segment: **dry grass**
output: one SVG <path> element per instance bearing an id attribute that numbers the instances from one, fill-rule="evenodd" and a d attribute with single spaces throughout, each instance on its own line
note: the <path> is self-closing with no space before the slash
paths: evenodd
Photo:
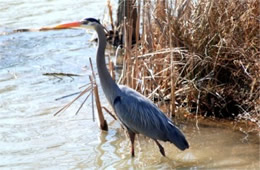
<path id="1" fill-rule="evenodd" d="M 190 113 L 219 117 L 244 118 L 256 121 L 260 118 L 260 48 L 259 25 L 260 19 L 259 10 L 260 12 L 259 0 L 199 0 L 195 2 L 188 0 L 170 1 L 172 0 L 159 0 L 152 2 L 148 0 L 137 0 L 135 4 L 138 12 L 138 16 L 136 29 L 140 29 L 140 38 L 133 47 L 130 38 L 125 38 L 125 48 L 123 76 L 120 80 L 122 84 L 126 84 L 152 99 L 163 102 L 164 103 L 170 101 L 168 112 L 173 114 L 180 108 L 187 108 Z M 127 37 L 132 37 L 133 28 L 131 28 L 131 20 L 126 19 L 125 25 L 125 29 Z"/>

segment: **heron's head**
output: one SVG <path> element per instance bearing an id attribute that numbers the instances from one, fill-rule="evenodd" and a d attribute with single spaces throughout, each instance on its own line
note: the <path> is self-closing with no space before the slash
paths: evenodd
<path id="1" fill-rule="evenodd" d="M 74 28 L 76 28 L 78 27 L 79 28 L 94 29 L 97 25 L 101 25 L 101 23 L 97 20 L 93 18 L 86 18 L 80 21 L 72 22 L 59 25 L 58 25 L 53 28 L 58 29 Z"/>
<path id="2" fill-rule="evenodd" d="M 93 18 L 87 18 L 83 19 L 81 22 L 80 20 L 81 26 L 82 27 L 91 28 L 97 26 L 97 25 L 101 25 L 101 23 L 97 20 Z"/>

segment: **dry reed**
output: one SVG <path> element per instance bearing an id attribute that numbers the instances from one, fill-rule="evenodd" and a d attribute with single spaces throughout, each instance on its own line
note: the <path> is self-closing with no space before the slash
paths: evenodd
<path id="1" fill-rule="evenodd" d="M 171 105 L 168 109 L 169 112 L 174 114 L 180 108 L 187 108 L 190 113 L 219 117 L 242 118 L 258 121 L 260 117 L 260 60 L 259 13 L 260 6 L 258 0 L 221 0 L 217 1 L 211 0 L 199 0 L 195 1 L 185 0 L 159 0 L 152 2 L 148 0 L 137 0 L 135 4 L 138 10 L 137 28 L 140 28 L 140 39 L 136 38 L 136 44 L 132 45 L 131 40 L 133 29 L 131 26 L 131 20 L 126 18 L 124 25 L 126 38 L 124 44 L 125 54 L 123 68 L 123 76 L 120 81 L 154 100 L 165 102 L 170 101 Z"/>

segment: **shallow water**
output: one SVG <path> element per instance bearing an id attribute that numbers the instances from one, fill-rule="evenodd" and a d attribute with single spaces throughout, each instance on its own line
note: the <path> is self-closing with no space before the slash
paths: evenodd
<path id="1" fill-rule="evenodd" d="M 89 82 L 88 76 L 90 72 L 88 58 L 91 57 L 95 66 L 95 44 L 89 42 L 92 35 L 82 30 L 68 30 L 41 32 L 26 32 L 3 35 L 1 33 L 20 28 L 32 28 L 57 24 L 63 22 L 76 20 L 88 17 L 102 18 L 106 2 L 102 0 L 94 1 L 87 1 L 81 0 L 76 2 L 65 0 L 42 0 L 34 1 L 22 0 L 14 1 L 0 2 L 0 138 L 0 169 L 7 169 L 90 169 L 140 169 L 210 169 L 259 169 L 259 136 L 255 134 L 247 134 L 229 129 L 201 126 L 199 131 L 194 124 L 179 124 L 186 135 L 191 147 L 183 152 L 179 151 L 172 145 L 168 143 L 161 143 L 165 148 L 167 157 L 162 157 L 154 143 L 143 136 L 138 136 L 136 144 L 136 158 L 131 158 L 129 151 L 129 141 L 125 132 L 121 129 L 120 124 L 106 115 L 109 125 L 109 132 L 101 132 L 98 128 L 98 123 L 92 120 L 91 100 L 89 100 L 80 113 L 76 117 L 74 114 L 83 100 L 77 102 L 64 113 L 56 117 L 52 115 L 74 97 L 56 101 L 57 98 L 79 91 L 79 87 Z M 54 73 L 67 73 L 80 74 L 80 77 L 64 77 L 60 78 L 49 76 L 43 76 L 44 73 Z M 102 104 L 107 105 L 106 100 L 101 96 Z"/>

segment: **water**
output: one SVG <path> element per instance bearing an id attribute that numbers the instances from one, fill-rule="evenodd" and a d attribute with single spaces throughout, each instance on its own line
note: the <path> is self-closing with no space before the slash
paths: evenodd
<path id="1" fill-rule="evenodd" d="M 154 143 L 143 136 L 138 136 L 136 144 L 136 158 L 131 158 L 129 151 L 129 140 L 117 121 L 112 120 L 107 114 L 106 116 L 109 126 L 109 132 L 101 132 L 98 127 L 98 123 L 92 121 L 91 101 L 88 101 L 80 113 L 76 117 L 74 114 L 83 100 L 78 101 L 64 113 L 56 117 L 52 115 L 73 98 L 56 101 L 54 99 L 79 91 L 79 87 L 89 82 L 90 69 L 88 60 L 90 56 L 95 66 L 95 44 L 89 42 L 92 35 L 82 30 L 68 30 L 41 32 L 29 32 L 1 35 L 1 33 L 20 28 L 35 28 L 43 26 L 53 25 L 69 21 L 73 21 L 88 17 L 102 18 L 105 9 L 106 1 L 100 0 L 90 1 L 80 0 L 76 3 L 68 0 L 39 0 L 35 1 L 21 0 L 0 2 L 0 138 L 0 169 L 7 169 L 137 169 L 141 168 L 148 169 L 210 169 L 259 169 L 259 135 L 253 133 L 247 134 L 230 129 L 201 126 L 199 131 L 193 123 L 180 124 L 189 141 L 192 148 L 183 152 L 179 151 L 172 145 L 168 143 L 161 143 L 165 148 L 167 157 L 162 157 Z M 49 76 L 44 76 L 43 73 L 57 73 L 61 72 L 66 73 L 80 74 L 80 77 L 64 77 L 60 78 Z M 102 97 L 102 104 L 107 105 L 106 100 Z"/>

